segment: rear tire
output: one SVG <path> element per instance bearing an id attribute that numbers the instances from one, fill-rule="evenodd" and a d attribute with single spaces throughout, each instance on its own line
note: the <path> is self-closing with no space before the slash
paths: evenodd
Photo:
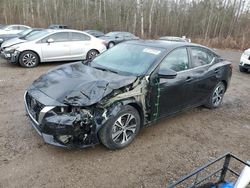
<path id="1" fill-rule="evenodd" d="M 87 53 L 86 58 L 87 60 L 91 60 L 95 58 L 99 53 L 97 50 L 91 49 L 93 50 L 91 50 Z"/>
<path id="2" fill-rule="evenodd" d="M 35 52 L 29 51 L 25 51 L 21 53 L 19 57 L 19 64 L 23 67 L 27 68 L 31 68 L 36 67 L 39 63 L 39 57 Z"/>
<path id="3" fill-rule="evenodd" d="M 219 107 L 220 106 L 224 96 L 226 88 L 224 83 L 223 82 L 219 82 L 214 88 L 206 104 L 205 105 L 207 108 L 214 109 Z"/>
<path id="4" fill-rule="evenodd" d="M 239 68 L 240 72 L 247 72 L 249 70 L 245 68 L 240 66 Z"/>
<path id="5" fill-rule="evenodd" d="M 127 105 L 128 106 L 123 106 L 116 116 L 113 117 L 109 119 L 101 129 L 99 132 L 99 137 L 102 144 L 108 148 L 113 150 L 117 149 L 121 149 L 129 145 L 134 139 L 138 133 L 140 128 L 140 116 L 137 110 L 131 106 Z"/>

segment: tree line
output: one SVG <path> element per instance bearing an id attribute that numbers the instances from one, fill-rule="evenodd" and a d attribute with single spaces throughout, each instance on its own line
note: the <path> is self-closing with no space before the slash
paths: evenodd
<path id="1" fill-rule="evenodd" d="M 143 38 L 156 38 L 167 35 L 174 36 L 186 36 L 190 38 L 194 41 L 217 47 L 225 47 L 242 49 L 250 46 L 250 0 L 0 0 L 0 24 L 8 24 L 19 23 L 29 25 L 35 27 L 47 27 L 51 24 L 65 24 L 75 29 L 94 29 L 101 30 L 105 32 L 121 30 L 131 32 Z"/>

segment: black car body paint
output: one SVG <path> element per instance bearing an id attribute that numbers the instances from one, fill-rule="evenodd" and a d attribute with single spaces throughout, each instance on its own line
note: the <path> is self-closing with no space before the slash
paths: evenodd
<path id="1" fill-rule="evenodd" d="M 142 45 L 146 47 L 155 47 L 164 48 L 165 52 L 144 75 L 136 76 L 127 76 L 97 69 L 79 62 L 68 65 L 64 65 L 50 71 L 36 80 L 28 89 L 25 95 L 25 106 L 35 128 L 47 143 L 64 147 L 87 147 L 99 143 L 98 132 L 107 121 L 115 116 L 120 110 L 122 105 L 130 105 L 137 109 L 141 118 L 142 126 L 148 125 L 160 118 L 172 115 L 181 111 L 204 104 L 211 92 L 214 86 L 220 81 L 225 82 L 226 88 L 229 85 L 232 72 L 229 62 L 222 60 L 214 61 L 210 64 L 178 73 L 175 79 L 171 79 L 159 78 L 157 74 L 161 60 L 171 52 L 177 48 L 182 47 L 196 46 L 197 45 L 186 43 L 173 43 L 146 41 L 130 42 L 131 44 Z"/>

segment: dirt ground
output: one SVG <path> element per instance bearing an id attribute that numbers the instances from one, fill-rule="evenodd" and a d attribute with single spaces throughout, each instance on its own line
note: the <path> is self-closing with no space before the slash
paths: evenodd
<path id="1" fill-rule="evenodd" d="M 55 147 L 45 144 L 30 124 L 29 120 L 25 115 L 23 96 L 25 89 L 34 79 L 59 63 L 47 63 L 33 69 L 25 69 L 8 63 L 0 59 L 0 187 L 90 187 L 99 187 L 110 188 L 115 187 L 156 188 L 163 187 L 194 169 L 227 152 L 231 152 L 245 160 L 250 160 L 249 152 L 250 148 L 250 74 L 238 72 L 238 64 L 241 52 L 217 50 L 221 55 L 233 62 L 233 75 L 230 87 L 225 96 L 223 104 L 219 109 L 211 110 L 200 107 L 161 121 L 150 127 L 143 129 L 133 143 L 125 149 L 117 151 L 110 151 L 101 145 L 91 148 L 80 150 L 69 150 Z"/>

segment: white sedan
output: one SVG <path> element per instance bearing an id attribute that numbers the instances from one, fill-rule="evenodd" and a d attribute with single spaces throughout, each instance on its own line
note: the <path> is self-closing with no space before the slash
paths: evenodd
<path id="1" fill-rule="evenodd" d="M 9 60 L 13 63 L 19 63 L 21 66 L 29 68 L 37 66 L 41 62 L 64 61 L 70 61 L 79 60 L 92 59 L 100 53 L 105 52 L 106 48 L 104 41 L 96 38 L 84 32 L 79 31 L 75 30 L 51 30 L 47 29 L 49 30 L 44 30 L 29 36 L 25 38 L 23 38 L 23 42 L 9 46 L 1 46 L 1 51 L 2 57 Z"/>
<path id="2" fill-rule="evenodd" d="M 240 61 L 239 68 L 240 72 L 247 72 L 250 68 L 250 48 L 246 50 L 245 50 L 242 55 Z"/>

